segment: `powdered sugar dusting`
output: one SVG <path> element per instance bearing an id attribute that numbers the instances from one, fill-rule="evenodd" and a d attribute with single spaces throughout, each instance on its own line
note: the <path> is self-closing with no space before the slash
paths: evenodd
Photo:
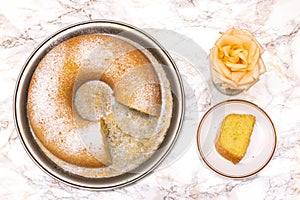
<path id="1" fill-rule="evenodd" d="M 47 56 L 41 61 L 41 65 L 37 68 L 32 79 L 31 88 L 29 92 L 28 101 L 29 99 L 31 109 L 29 109 L 29 115 L 34 129 L 38 130 L 42 129 L 46 133 L 40 133 L 36 132 L 38 138 L 42 140 L 45 144 L 54 143 L 64 143 L 65 148 L 61 150 L 69 151 L 71 153 L 76 153 L 80 151 L 83 147 L 79 145 L 79 140 L 75 138 L 78 136 L 74 133 L 70 134 L 66 134 L 62 135 L 61 132 L 72 132 L 72 127 L 69 126 L 72 125 L 72 120 L 67 113 L 69 109 L 61 109 L 61 105 L 65 105 L 66 101 L 56 98 L 58 94 L 57 85 L 60 77 L 57 75 L 62 73 L 62 69 L 55 66 L 63 66 L 65 61 L 63 52 L 65 51 L 65 45 L 61 44 L 59 47 L 60 51 L 53 51 L 47 54 Z M 60 141 L 57 141 L 59 137 Z"/>
<path id="2" fill-rule="evenodd" d="M 159 117 L 150 117 L 119 104 L 115 102 L 105 108 L 100 106 L 102 102 L 93 101 L 91 107 L 84 105 L 85 101 L 90 101 L 86 97 L 78 99 L 76 94 L 85 83 L 93 82 L 100 79 L 104 71 L 108 68 L 115 58 L 120 58 L 129 52 L 136 50 L 135 46 L 120 39 L 102 35 L 89 35 L 88 40 L 82 39 L 79 43 L 72 39 L 62 43 L 49 52 L 41 62 L 33 76 L 28 97 L 28 105 L 29 115 L 33 129 L 41 143 L 44 145 L 43 149 L 52 160 L 64 169 L 76 174 L 92 177 L 108 177 L 115 176 L 134 169 L 151 157 L 163 140 L 169 126 L 172 113 L 172 97 L 169 83 L 161 66 L 156 61 L 154 67 L 156 72 L 160 73 L 157 79 L 150 80 L 146 75 L 144 79 L 136 76 L 134 82 L 141 81 L 140 85 L 153 84 L 161 84 L 163 108 Z M 80 162 L 89 162 L 88 159 L 96 159 L 104 163 L 109 164 L 107 145 L 111 154 L 112 164 L 107 167 L 95 168 L 80 167 Z M 87 88 L 84 94 L 93 93 L 93 88 Z M 143 66 L 134 70 L 146 70 L 148 66 Z M 100 116 L 104 124 L 100 125 L 97 120 Z M 113 97 L 112 92 L 107 90 L 108 96 Z M 130 86 L 128 81 L 123 87 L 127 88 Z M 129 123 L 126 116 L 133 120 Z M 103 135 L 107 136 L 107 144 L 105 139 Z M 109 99 L 103 100 L 111 103 Z M 139 84 L 134 84 L 137 88 Z"/>

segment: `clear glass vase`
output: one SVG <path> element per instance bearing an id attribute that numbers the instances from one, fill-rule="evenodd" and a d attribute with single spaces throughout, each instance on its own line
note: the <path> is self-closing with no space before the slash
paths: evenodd
<path id="1" fill-rule="evenodd" d="M 221 75 L 216 71 L 214 66 L 213 65 L 211 61 L 210 63 L 210 71 L 211 77 L 213 84 L 217 90 L 226 95 L 230 95 L 231 96 L 236 95 L 244 91 L 244 89 L 236 88 L 235 88 L 231 85 L 223 81 Z"/>

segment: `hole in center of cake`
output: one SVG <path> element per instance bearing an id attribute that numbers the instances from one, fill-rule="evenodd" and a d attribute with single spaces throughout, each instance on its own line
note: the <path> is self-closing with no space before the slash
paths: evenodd
<path id="1" fill-rule="evenodd" d="M 113 92 L 111 88 L 105 83 L 101 81 L 95 80 L 91 81 L 89 81 L 81 85 L 77 90 L 74 97 L 74 106 L 79 115 L 84 119 L 91 121 L 98 121 L 101 117 L 106 116 L 110 113 L 111 113 L 111 109 L 113 102 Z"/>

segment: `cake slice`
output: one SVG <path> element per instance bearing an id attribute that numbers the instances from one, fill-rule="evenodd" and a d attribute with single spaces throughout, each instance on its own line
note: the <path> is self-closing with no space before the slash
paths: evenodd
<path id="1" fill-rule="evenodd" d="M 219 133 L 215 145 L 217 152 L 222 156 L 236 165 L 245 155 L 250 141 L 250 139 L 256 119 L 255 116 L 248 114 L 230 114 L 225 117 L 222 123 L 220 132 Z"/>

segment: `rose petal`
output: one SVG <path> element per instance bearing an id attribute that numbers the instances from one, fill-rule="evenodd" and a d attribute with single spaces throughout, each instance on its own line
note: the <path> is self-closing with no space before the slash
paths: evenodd
<path id="1" fill-rule="evenodd" d="M 257 44 L 259 49 L 261 53 L 261 55 L 264 51 L 263 47 L 261 45 L 257 40 L 249 31 L 245 30 L 243 30 L 244 33 L 248 35 L 248 36 L 252 38 L 253 41 Z"/>
<path id="2" fill-rule="evenodd" d="M 243 45 L 241 44 L 233 44 L 232 46 L 231 44 L 231 49 L 234 50 L 240 49 L 244 49 Z"/>
<path id="3" fill-rule="evenodd" d="M 259 73 L 257 70 L 259 68 L 255 68 L 255 70 L 246 72 L 242 78 L 241 79 L 239 83 L 241 85 L 248 84 L 252 82 L 257 79 L 258 79 Z"/>
<path id="4" fill-rule="evenodd" d="M 229 67 L 231 70 L 232 71 L 242 71 L 240 70 L 245 71 L 247 69 L 248 65 L 244 64 L 236 64 L 229 62 L 225 62 L 225 65 Z"/>
<path id="5" fill-rule="evenodd" d="M 248 49 L 249 53 L 250 58 L 251 57 L 255 56 L 256 53 L 257 55 L 257 51 L 260 56 L 260 51 L 257 44 L 252 40 L 253 41 L 243 43 L 244 48 L 247 49 Z"/>
<path id="6" fill-rule="evenodd" d="M 220 77 L 221 80 L 225 83 L 229 85 L 230 87 L 234 89 L 238 87 L 238 85 L 234 82 L 231 80 L 224 77 Z"/>
<path id="7" fill-rule="evenodd" d="M 221 60 L 216 57 L 218 52 L 218 48 L 215 47 L 210 50 L 210 54 L 211 66 L 219 73 L 223 76 L 228 77 L 230 74 L 230 70 L 228 70 L 228 69 Z"/>
<path id="8" fill-rule="evenodd" d="M 240 28 L 236 27 L 232 27 L 232 28 L 225 32 L 232 35 L 236 35 L 240 34 L 243 35 L 244 33 Z"/>
<path id="9" fill-rule="evenodd" d="M 258 66 L 257 67 L 256 66 L 252 72 L 252 78 L 255 80 L 259 78 L 260 74 L 260 70 Z"/>
<path id="10" fill-rule="evenodd" d="M 214 47 L 210 49 L 209 58 L 211 62 L 212 60 L 213 62 L 215 55 L 216 57 L 215 52 L 216 47 Z"/>
<path id="11" fill-rule="evenodd" d="M 258 63 L 259 67 L 260 73 L 261 74 L 265 72 L 266 72 L 266 68 L 264 63 L 262 59 L 259 59 Z"/>
<path id="12" fill-rule="evenodd" d="M 232 46 L 228 45 L 223 47 L 222 46 L 223 53 L 224 51 L 225 56 L 229 56 L 229 54 L 231 47 Z"/>
<path id="13" fill-rule="evenodd" d="M 248 84 L 255 80 L 255 79 L 252 78 L 252 72 L 247 72 L 249 73 L 245 73 L 245 75 L 243 76 L 238 84 L 241 85 Z"/>
<path id="14" fill-rule="evenodd" d="M 243 39 L 242 41 L 241 39 L 231 35 L 223 34 L 221 38 L 218 40 L 217 41 L 215 44 L 217 47 L 222 48 L 224 46 L 237 44 L 241 44 L 243 43 Z"/>
<path id="15" fill-rule="evenodd" d="M 219 59 L 224 59 L 225 57 L 225 55 L 223 51 L 221 50 L 223 49 L 219 49 L 217 46 L 216 48 L 216 53 L 215 51 L 216 57 L 214 58 Z"/>
<path id="16" fill-rule="evenodd" d="M 248 62 L 247 58 L 248 56 L 248 51 L 247 50 L 243 50 L 239 55 L 240 59 L 245 63 L 247 64 Z"/>
<path id="17" fill-rule="evenodd" d="M 216 66 L 215 66 L 217 71 L 220 71 L 218 72 L 224 75 L 222 76 L 229 77 L 230 77 L 231 73 L 231 71 L 226 67 L 222 61 L 223 60 L 219 60 L 219 59 L 215 61 Z"/>
<path id="18" fill-rule="evenodd" d="M 253 39 L 254 38 L 251 33 L 250 35 L 249 32 L 245 32 L 245 31 L 239 28 L 235 27 L 234 27 L 227 32 L 225 33 L 232 35 L 236 37 L 238 37 L 244 41 L 249 41 Z"/>
<path id="19" fill-rule="evenodd" d="M 231 77 L 234 82 L 238 85 L 243 76 L 244 76 L 245 72 L 232 72 L 232 77 Z"/>
<path id="20" fill-rule="evenodd" d="M 233 56 L 237 56 L 244 50 L 241 48 L 236 48 L 238 49 L 233 49 L 230 51 L 230 55 Z"/>
<path id="21" fill-rule="evenodd" d="M 250 51 L 248 57 L 248 61 L 249 65 L 247 69 L 249 70 L 253 70 L 255 66 L 256 66 L 260 56 L 260 53 L 259 48 L 255 48 L 257 49 L 250 49 Z"/>
<path id="22" fill-rule="evenodd" d="M 234 56 L 228 57 L 226 57 L 224 61 L 227 62 L 234 63 L 238 63 L 240 59 L 238 55 Z"/>
<path id="23" fill-rule="evenodd" d="M 253 81 L 253 82 L 245 84 L 239 85 L 236 89 L 248 90 L 249 88 L 255 84 L 258 80 L 259 79 Z"/>
<path id="24" fill-rule="evenodd" d="M 240 34 L 234 35 L 234 36 L 238 38 L 244 42 L 251 42 L 252 40 L 252 38 L 247 35 Z"/>

